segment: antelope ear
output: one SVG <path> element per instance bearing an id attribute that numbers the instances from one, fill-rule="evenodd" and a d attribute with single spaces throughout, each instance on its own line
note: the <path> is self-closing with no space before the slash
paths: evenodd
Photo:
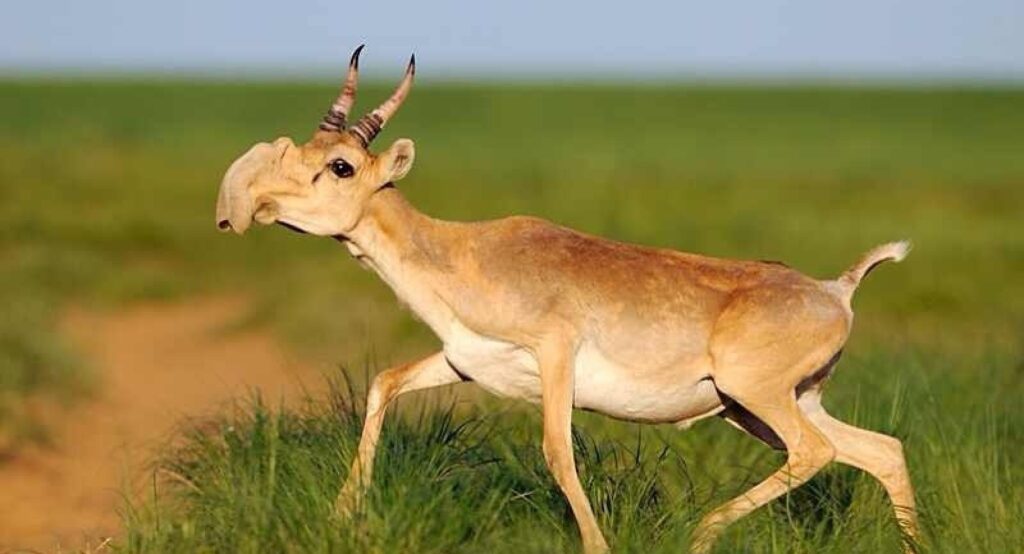
<path id="1" fill-rule="evenodd" d="M 397 181 L 401 179 L 408 173 L 412 166 L 415 156 L 415 149 L 413 140 L 403 138 L 395 141 L 385 152 L 380 155 L 379 162 L 381 170 L 387 181 Z"/>

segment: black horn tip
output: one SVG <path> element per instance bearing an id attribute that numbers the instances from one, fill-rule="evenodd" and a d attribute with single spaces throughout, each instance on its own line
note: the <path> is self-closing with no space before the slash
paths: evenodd
<path id="1" fill-rule="evenodd" d="M 356 69 L 358 69 L 360 55 L 366 44 L 360 44 L 355 50 L 352 55 L 350 59 L 350 66 Z"/>
<path id="2" fill-rule="evenodd" d="M 415 74 L 415 69 L 416 63 L 415 54 L 412 54 L 409 62 L 408 71 L 410 73 Z"/>

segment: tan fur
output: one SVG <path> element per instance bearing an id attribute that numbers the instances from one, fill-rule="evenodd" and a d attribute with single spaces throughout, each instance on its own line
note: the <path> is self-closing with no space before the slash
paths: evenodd
<path id="1" fill-rule="evenodd" d="M 462 223 L 435 220 L 414 209 L 394 187 L 385 185 L 404 176 L 415 157 L 412 142 L 402 139 L 376 157 L 349 134 L 321 131 L 300 147 L 287 138 L 255 147 L 227 171 L 218 202 L 218 226 L 243 232 L 254 218 L 261 223 L 282 222 L 308 233 L 336 238 L 385 281 L 440 338 L 444 349 L 426 359 L 380 373 L 371 387 L 363 435 L 352 470 L 338 500 L 339 512 L 356 510 L 372 474 L 375 449 L 387 404 L 402 393 L 470 379 L 495 392 L 542 404 L 545 458 L 575 513 L 588 554 L 608 549 L 576 473 L 569 430 L 572 408 L 590 409 L 629 420 L 686 424 L 717 413 L 733 419 L 742 407 L 747 420 L 771 431 L 789 453 L 786 465 L 747 493 L 708 514 L 694 536 L 693 552 L 707 552 L 724 526 L 804 482 L 833 459 L 867 470 L 886 486 L 908 538 L 917 537 L 912 492 L 898 440 L 851 427 L 826 415 L 817 400 L 825 375 L 819 371 L 843 348 L 853 319 L 848 300 L 860 279 L 875 262 L 903 257 L 907 246 L 885 245 L 835 281 L 817 281 L 781 264 L 722 259 L 626 244 L 577 232 L 536 218 L 514 217 L 493 221 Z M 326 166 L 340 156 L 357 168 L 354 177 L 338 178 Z"/>

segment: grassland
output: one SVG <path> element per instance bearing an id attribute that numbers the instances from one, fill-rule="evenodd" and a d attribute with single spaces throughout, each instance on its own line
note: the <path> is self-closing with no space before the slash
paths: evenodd
<path id="1" fill-rule="evenodd" d="M 1012 552 L 1024 543 L 1024 477 L 1013 462 L 1024 457 L 1021 424 L 1024 243 L 1024 93 L 1019 90 L 815 88 L 810 87 L 421 85 L 379 142 L 406 135 L 417 140 L 417 166 L 401 187 L 415 204 L 435 216 L 465 220 L 527 212 L 618 239 L 727 256 L 783 260 L 816 276 L 834 276 L 868 246 L 889 239 L 910 237 L 917 245 L 907 263 L 874 272 L 857 297 L 858 325 L 825 402 L 840 417 L 905 439 L 931 552 Z M 242 290 L 259 300 L 250 319 L 271 322 L 297 349 L 370 372 L 432 347 L 435 339 L 395 305 L 391 293 L 330 242 L 267 229 L 239 238 L 214 234 L 212 211 L 218 181 L 227 163 L 257 139 L 308 135 L 335 89 L 324 85 L 9 81 L 0 84 L 0 306 L 0 428 L 30 429 L 25 398 L 71 398 L 88 389 L 90 379 L 52 330 L 55 315 L 66 302 L 111 303 L 208 291 Z M 125 550 L 152 552 L 400 552 L 552 552 L 579 548 L 567 509 L 542 467 L 536 413 L 492 400 L 422 408 L 414 399 L 387 425 L 377 481 L 365 520 L 345 523 L 329 518 L 329 505 L 355 444 L 359 408 L 350 395 L 340 393 L 300 411 L 274 415 L 248 404 L 163 454 L 160 464 L 180 479 L 157 487 L 154 498 L 127 509 Z M 737 494 L 782 462 L 780 456 L 714 420 L 685 433 L 670 427 L 643 428 L 582 414 L 577 445 L 583 479 L 612 541 L 623 552 L 681 551 L 694 522 L 708 507 Z M 731 530 L 720 552 L 887 552 L 899 541 L 879 487 L 857 472 L 834 467 L 803 489 Z M 384 93 L 367 86 L 363 108 Z"/>

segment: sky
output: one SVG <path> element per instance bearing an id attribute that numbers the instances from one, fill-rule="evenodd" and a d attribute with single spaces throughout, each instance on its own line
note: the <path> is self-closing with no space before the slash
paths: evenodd
<path id="1" fill-rule="evenodd" d="M 615 0 L 415 1 L 187 0 L 7 0 L 0 18 L 0 74 L 32 72 L 129 72 L 283 76 L 332 74 L 344 65 L 351 50 L 365 41 L 364 66 L 370 73 L 399 75 L 410 52 L 416 51 L 420 75 L 440 77 L 505 76 L 572 76 L 681 78 L 709 76 L 741 77 L 778 77 L 1024 80 L 1024 0 L 842 0 L 717 0 L 689 1 Z"/>

